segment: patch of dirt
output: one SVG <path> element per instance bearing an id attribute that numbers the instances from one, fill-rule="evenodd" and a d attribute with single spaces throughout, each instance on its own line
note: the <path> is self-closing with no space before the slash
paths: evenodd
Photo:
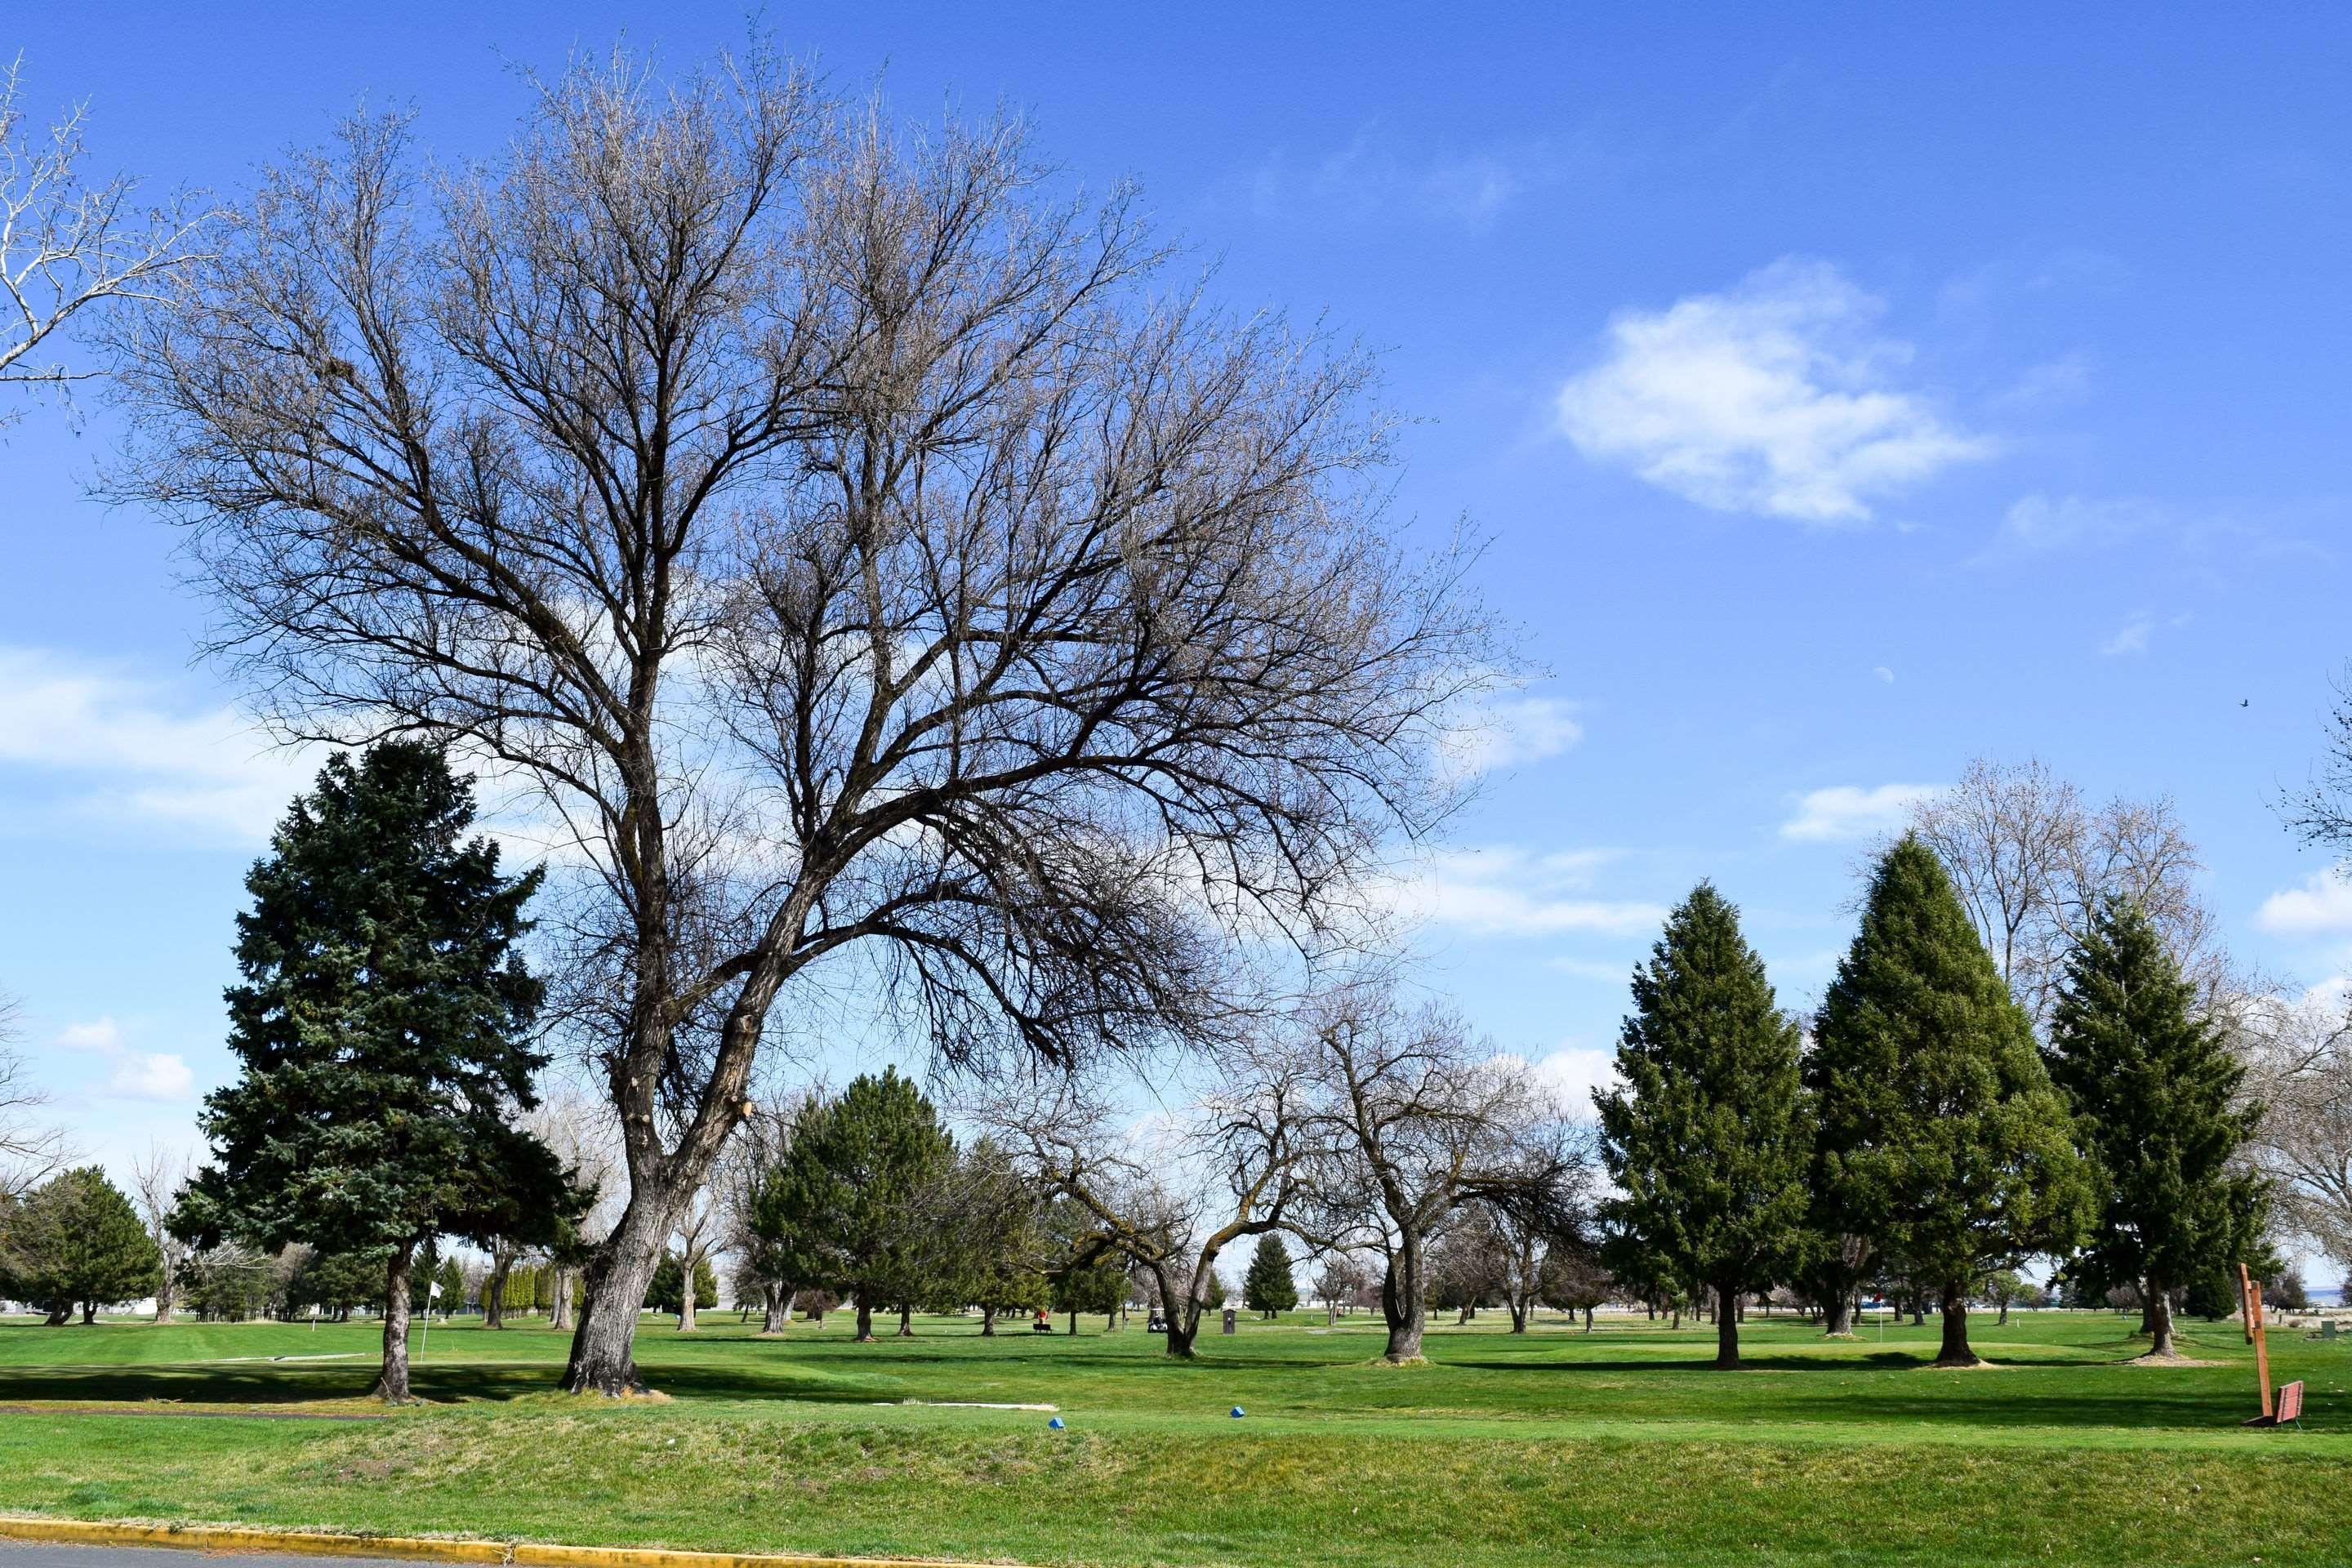
<path id="1" fill-rule="evenodd" d="M 2145 1354 L 2120 1363 L 2126 1366 L 2160 1368 L 2197 1368 L 2221 1366 L 2228 1363 L 2216 1361 L 2196 1359 L 2179 1355 L 2163 1356 Z"/>

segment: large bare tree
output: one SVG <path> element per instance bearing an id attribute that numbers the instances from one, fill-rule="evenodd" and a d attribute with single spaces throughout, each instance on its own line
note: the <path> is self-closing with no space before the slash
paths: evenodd
<path id="1" fill-rule="evenodd" d="M 398 118 L 354 121 L 331 149 L 273 167 L 171 300 L 118 337 L 116 363 L 138 432 L 114 488 L 181 518 L 222 613 L 215 651 L 244 672 L 289 736 L 446 736 L 535 789 L 562 831 L 568 970 L 621 1126 L 630 1200 L 593 1263 L 566 1385 L 628 1391 L 638 1301 L 679 1212 L 745 1114 L 764 1034 L 803 1026 L 823 984 L 857 994 L 947 1059 L 1071 1058 L 1207 1031 L 1234 929 L 1313 940 L 1391 832 L 1424 828 L 1445 805 L 1432 764 L 1448 706 L 1498 668 L 1486 624 L 1458 588 L 1465 555 L 1408 556 L 1381 504 L 1388 423 L 1366 403 L 1371 367 L 1266 315 L 1228 316 L 1180 281 L 1128 199 L 1058 198 L 1011 125 L 896 132 L 877 110 L 839 111 L 790 64 L 758 54 L 663 84 L 637 61 L 579 67 L 540 90 L 519 139 L 493 165 L 428 179 Z"/>
<path id="2" fill-rule="evenodd" d="M 1023 1155 L 1049 1191 L 1076 1202 L 1107 1244 L 1148 1277 L 1162 1320 L 1167 1354 L 1183 1359 L 1194 1356 L 1201 1317 L 1213 1298 L 1223 1298 L 1215 1266 L 1226 1249 L 1241 1239 L 1279 1231 L 1303 1199 L 1310 1112 L 1315 1103 L 1314 1060 L 1296 1041 L 1279 1030 L 1245 1036 L 1222 1046 L 1206 1061 L 1214 1079 L 1194 1101 L 1163 1116 L 1154 1136 L 1137 1136 L 1134 1108 L 1117 1090 L 1081 1073 L 1044 1080 L 1031 1093 L 1013 1092 L 966 1111 Z"/>
<path id="3" fill-rule="evenodd" d="M 1572 1231 L 1591 1178 L 1589 1158 L 1557 1105 L 1520 1064 L 1478 1046 L 1461 1019 L 1438 1005 L 1409 1006 L 1391 984 L 1377 978 L 1335 985 L 1313 1002 L 1308 1024 L 1319 1094 L 1307 1186 L 1313 1198 L 1297 1227 L 1318 1246 L 1353 1245 L 1381 1260 L 1387 1361 L 1417 1361 L 1425 1328 L 1430 1247 L 1463 1210 L 1475 1204 L 1515 1215 L 1523 1228 L 1560 1236 Z"/>
<path id="4" fill-rule="evenodd" d="M 85 142 L 86 105 L 76 104 L 39 130 L 23 105 L 23 58 L 18 55 L 0 75 L 0 393 L 64 388 L 98 374 L 94 368 L 74 366 L 62 356 L 63 339 L 77 318 L 110 300 L 152 300 L 170 285 L 172 274 L 197 258 L 194 240 L 210 213 L 203 199 L 184 192 L 152 205 L 138 200 L 139 180 L 124 174 L 92 182 Z M 20 410 L 0 402 L 0 429 L 20 417 Z"/>
<path id="5" fill-rule="evenodd" d="M 2096 807 L 2087 805 L 2080 789 L 2033 757 L 2014 764 L 1981 758 L 1971 761 L 1955 786 L 1914 806 L 1909 827 L 1937 853 L 2012 992 L 2038 1022 L 2047 1020 L 2068 954 L 2104 900 L 2119 896 L 2140 904 L 2213 1014 L 2242 1005 L 2255 984 L 2234 971 L 2216 923 L 2195 888 L 2202 865 L 2168 798 L 2115 799 Z"/>

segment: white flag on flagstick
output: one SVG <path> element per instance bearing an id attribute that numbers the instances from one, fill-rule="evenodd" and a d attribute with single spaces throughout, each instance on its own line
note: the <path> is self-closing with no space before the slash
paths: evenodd
<path id="1" fill-rule="evenodd" d="M 442 1292 L 442 1287 L 436 1282 L 428 1283 L 428 1300 L 437 1299 Z"/>

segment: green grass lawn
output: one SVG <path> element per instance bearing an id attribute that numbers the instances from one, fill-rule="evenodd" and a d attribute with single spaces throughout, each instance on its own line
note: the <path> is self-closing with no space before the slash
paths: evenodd
<path id="1" fill-rule="evenodd" d="M 1712 1329 L 1606 1320 L 1591 1336 L 1555 1321 L 1516 1337 L 1496 1321 L 1432 1332 L 1426 1368 L 1376 1366 L 1380 1332 L 1363 1317 L 1328 1331 L 1315 1315 L 1206 1338 L 1197 1363 L 1168 1363 L 1143 1329 L 981 1340 L 975 1321 L 919 1320 L 917 1338 L 854 1345 L 845 1315 L 764 1342 L 726 1315 L 689 1336 L 648 1318 L 638 1357 L 666 1403 L 579 1401 L 553 1392 L 566 1341 L 539 1326 L 435 1328 L 414 1376 L 427 1405 L 370 1422 L 244 1420 L 203 1412 L 367 1413 L 374 1325 L 103 1325 L 55 1329 L 0 1321 L 0 1508 L 76 1517 L 226 1521 L 684 1547 L 936 1555 L 1058 1563 L 1450 1564 L 2279 1563 L 2352 1562 L 2352 1342 L 2273 1336 L 2273 1376 L 2308 1381 L 2307 1431 L 2242 1431 L 2254 1398 L 2250 1356 L 2232 1325 L 2191 1325 L 2185 1350 L 2213 1366 L 2137 1368 L 2126 1319 L 2040 1313 L 1972 1325 L 1990 1371 L 1931 1371 L 1937 1325 L 1885 1327 L 1833 1345 L 1807 1325 L 1749 1321 L 1746 1372 L 1714 1373 Z M 1044 1413 L 941 1407 L 943 1401 L 1054 1402 L 1069 1429 L 1050 1432 Z"/>

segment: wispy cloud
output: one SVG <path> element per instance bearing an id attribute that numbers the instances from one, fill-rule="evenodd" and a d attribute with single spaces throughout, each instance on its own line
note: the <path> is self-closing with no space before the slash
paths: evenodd
<path id="1" fill-rule="evenodd" d="M 1625 310 L 1609 325 L 1603 358 L 1563 386 L 1557 402 L 1560 427 L 1590 458 L 1627 466 L 1647 481 L 1711 509 L 1832 524 L 1868 521 L 1876 502 L 1905 491 L 1955 463 L 1987 456 L 1991 443 L 1952 426 L 1924 394 L 1900 384 L 1913 353 L 1910 344 L 1874 333 L 1885 306 L 1827 263 L 1790 258 L 1754 273 L 1729 291 L 1686 297 L 1663 311 Z"/>
<path id="2" fill-rule="evenodd" d="M 2088 498 L 2077 495 L 2056 497 L 2037 493 L 2022 497 L 2010 507 L 1996 535 L 1996 545 L 2013 551 L 2034 552 L 2092 548 L 2126 541 L 2158 526 L 2162 514 L 2151 503 L 2136 498 Z"/>
<path id="3" fill-rule="evenodd" d="M 1498 847 L 1433 856 L 1389 883 L 1381 895 L 1389 908 L 1408 918 L 1478 935 L 1520 937 L 1585 933 L 1623 936 L 1654 931 L 1665 918 L 1665 907 L 1648 901 L 1588 897 L 1593 867 L 1601 862 L 1583 852 L 1547 857 L 1511 847 Z"/>
<path id="4" fill-rule="evenodd" d="M 1861 838 L 1899 827 L 1914 805 L 1940 793 L 1940 786 L 1911 784 L 1889 784 L 1872 787 L 1843 785 L 1814 790 L 1797 798 L 1795 814 L 1780 827 L 1780 837 L 1797 841 L 1839 841 Z"/>
<path id="5" fill-rule="evenodd" d="M 251 723 L 228 707 L 181 701 L 165 683 L 46 650 L 0 647 L 0 792 L 22 799 L 32 781 L 69 787 L 78 809 L 117 820 L 240 844 L 261 840 L 316 765 L 315 759 L 273 746 Z"/>
<path id="6" fill-rule="evenodd" d="M 1437 224 L 1479 233 L 1522 196 L 1562 177 L 1576 154 L 1559 142 L 1542 141 L 1468 149 L 1436 147 L 1413 142 L 1377 124 L 1359 130 L 1344 146 L 1306 160 L 1283 152 L 1268 157 L 1248 178 L 1249 206 L 1261 219 L 1316 223 Z"/>
<path id="7" fill-rule="evenodd" d="M 1584 730 L 1577 716 L 1580 705 L 1559 699 L 1514 695 L 1487 701 L 1446 735 L 1442 744 L 1444 770 L 1453 776 L 1467 778 L 1548 758 L 1568 750 L 1583 740 Z"/>

